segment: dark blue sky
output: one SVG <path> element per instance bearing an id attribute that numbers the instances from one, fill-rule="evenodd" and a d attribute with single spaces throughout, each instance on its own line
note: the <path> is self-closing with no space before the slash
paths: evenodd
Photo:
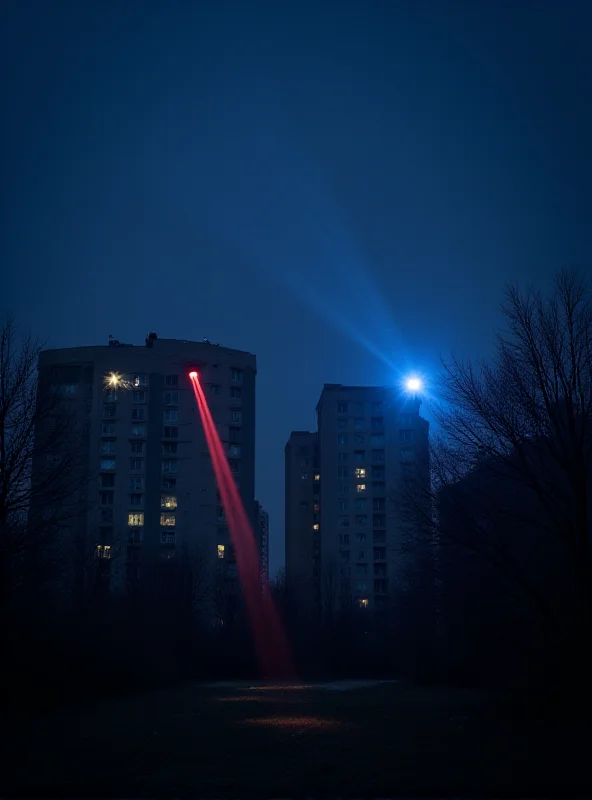
<path id="1" fill-rule="evenodd" d="M 290 431 L 315 427 L 314 408 L 324 382 L 393 384 L 405 370 L 435 371 L 441 352 L 487 353 L 498 314 L 501 287 L 507 279 L 548 281 L 553 271 L 565 264 L 591 268 L 592 19 L 589 2 L 496 0 L 380 2 L 179 2 L 5 0 L 0 10 L 2 208 L 0 306 L 56 347 L 106 342 L 108 334 L 139 345 L 150 329 L 167 338 L 204 338 L 258 354 L 258 496 L 271 513 L 273 568 L 283 561 L 283 448 Z"/>

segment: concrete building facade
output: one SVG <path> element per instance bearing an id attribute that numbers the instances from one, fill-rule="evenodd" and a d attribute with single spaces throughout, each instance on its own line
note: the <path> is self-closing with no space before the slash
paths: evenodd
<path id="1" fill-rule="evenodd" d="M 85 434 L 80 466 L 86 475 L 85 502 L 77 523 L 97 557 L 107 562 L 118 562 L 117 574 L 132 580 L 146 557 L 170 561 L 183 547 L 194 552 L 213 574 L 224 558 L 230 578 L 236 574 L 236 565 L 201 420 L 188 375 L 191 370 L 197 371 L 243 502 L 254 524 L 255 387 L 256 360 L 254 355 L 205 342 L 161 339 L 150 333 L 144 346 L 126 345 L 111 339 L 108 345 L 42 351 L 39 360 L 39 390 L 56 392 L 77 409 Z"/>
<path id="2" fill-rule="evenodd" d="M 353 603 L 363 608 L 387 606 L 400 578 L 401 525 L 394 500 L 397 488 L 406 475 L 420 471 L 428 481 L 428 422 L 419 415 L 420 399 L 415 395 L 402 395 L 391 387 L 368 387 L 325 384 L 317 406 L 318 434 L 292 433 L 286 449 L 286 566 L 288 586 L 290 575 L 307 574 L 316 582 L 316 597 L 323 606 L 339 606 Z M 309 482 L 309 473 L 298 461 L 299 448 L 315 441 L 316 465 L 312 473 L 315 482 Z M 312 507 L 306 507 L 308 517 L 298 515 L 306 509 L 301 504 L 312 500 Z M 310 547 L 313 541 L 319 543 L 315 550 Z"/>
<path id="3" fill-rule="evenodd" d="M 285 544 L 286 588 L 291 606 L 311 610 L 319 603 L 320 538 L 320 476 L 318 468 L 318 434 L 310 432 L 294 431 L 285 447 Z"/>

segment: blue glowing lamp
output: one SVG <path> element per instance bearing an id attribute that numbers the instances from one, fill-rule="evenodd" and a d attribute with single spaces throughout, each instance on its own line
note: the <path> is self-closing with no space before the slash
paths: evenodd
<path id="1" fill-rule="evenodd" d="M 417 393 L 421 391 L 423 384 L 421 379 L 415 376 L 411 376 L 406 379 L 405 383 L 405 387 L 408 392 L 413 393 Z"/>

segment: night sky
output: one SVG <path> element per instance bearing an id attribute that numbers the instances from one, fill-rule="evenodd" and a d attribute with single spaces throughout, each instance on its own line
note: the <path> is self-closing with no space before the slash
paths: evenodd
<path id="1" fill-rule="evenodd" d="M 315 427 L 315 406 L 324 382 L 396 384 L 408 369 L 433 376 L 442 353 L 488 354 L 504 281 L 515 278 L 547 285 L 554 270 L 569 264 L 592 270 L 592 159 L 592 5 L 586 0 L 383 2 L 179 2 L 4 0 L 0 8 L 2 213 L 0 311 L 7 311 L 54 347 L 107 343 L 108 335 L 140 345 L 150 329 L 167 338 L 203 339 L 254 352 L 258 359 L 257 496 L 271 513 L 272 570 L 283 562 L 283 448 L 291 430 Z"/>

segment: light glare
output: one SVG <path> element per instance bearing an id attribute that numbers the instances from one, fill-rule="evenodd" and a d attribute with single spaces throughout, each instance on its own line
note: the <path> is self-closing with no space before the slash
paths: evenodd
<path id="1" fill-rule="evenodd" d="M 195 371 L 191 371 L 188 376 L 192 379 L 197 379 L 198 375 L 199 374 Z"/>
<path id="2" fill-rule="evenodd" d="M 417 392 L 421 390 L 422 386 L 422 381 L 417 377 L 409 377 L 406 382 L 406 389 L 411 392 Z"/>

